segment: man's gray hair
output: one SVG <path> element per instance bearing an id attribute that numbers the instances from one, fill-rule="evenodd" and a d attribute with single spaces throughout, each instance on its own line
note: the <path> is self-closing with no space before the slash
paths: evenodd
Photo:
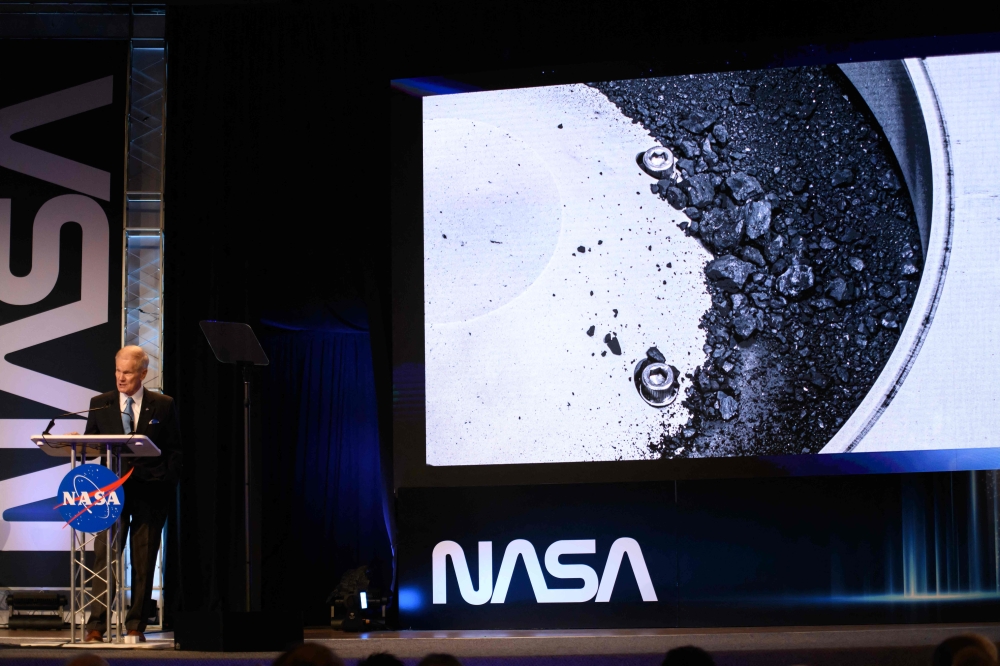
<path id="1" fill-rule="evenodd" d="M 141 369 L 145 370 L 148 369 L 149 361 L 149 356 L 141 347 L 133 345 L 129 345 L 120 349 L 116 354 L 115 358 L 117 359 L 122 356 L 127 356 L 137 360 Z"/>

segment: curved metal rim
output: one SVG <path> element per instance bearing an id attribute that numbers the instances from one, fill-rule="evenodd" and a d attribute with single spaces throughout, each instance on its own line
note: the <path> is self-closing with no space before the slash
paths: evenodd
<path id="1" fill-rule="evenodd" d="M 898 393 L 921 349 L 931 326 L 942 294 L 951 254 L 954 220 L 951 144 L 938 96 L 923 59 L 908 59 L 903 61 L 916 95 L 922 107 L 931 147 L 931 167 L 933 187 L 932 220 L 924 271 L 914 304 L 924 301 L 923 307 L 911 311 L 899 341 L 872 388 L 848 420 L 819 453 L 844 453 L 853 451 L 872 429 Z"/>

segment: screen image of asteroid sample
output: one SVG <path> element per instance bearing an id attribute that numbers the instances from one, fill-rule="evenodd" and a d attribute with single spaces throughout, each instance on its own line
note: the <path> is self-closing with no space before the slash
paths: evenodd
<path id="1" fill-rule="evenodd" d="M 665 429 L 650 450 L 669 458 L 682 446 L 688 455 L 729 456 L 818 452 L 858 406 L 885 365 L 908 318 L 921 275 L 922 249 L 916 215 L 893 152 L 874 117 L 843 73 L 832 65 L 612 82 L 595 84 L 625 115 L 640 124 L 676 157 L 675 173 L 650 183 L 650 196 L 686 214 L 685 230 L 713 254 L 704 271 L 713 303 L 700 321 L 708 339 L 684 400 L 693 416 L 680 430 Z"/>
<path id="2" fill-rule="evenodd" d="M 998 439 L 989 417 L 1000 403 L 993 370 L 1000 362 L 1000 316 L 988 305 L 1000 299 L 998 176 L 1000 172 L 1000 53 L 651 78 L 444 95 L 423 100 L 425 411 L 427 465 L 464 465 L 853 453 L 979 450 L 959 464 L 952 454 L 925 457 L 944 469 L 991 464 Z M 965 372 L 972 358 L 983 372 Z"/>
<path id="3" fill-rule="evenodd" d="M 922 270 L 921 240 L 912 204 L 891 149 L 867 106 L 836 66 L 751 71 L 449 96 L 425 111 L 425 302 L 427 345 L 428 464 L 454 464 L 817 453 L 859 405 L 888 359 L 907 320 Z"/>
<path id="4" fill-rule="evenodd" d="M 908 452 L 893 463 L 938 469 L 994 469 L 998 441 L 992 421 L 1000 396 L 989 367 L 1000 360 L 1000 317 L 991 305 L 1000 299 L 1000 226 L 1000 88 L 1000 53 L 614 81 L 445 95 L 423 99 L 424 289 L 426 464 L 465 465 L 850 453 Z"/>

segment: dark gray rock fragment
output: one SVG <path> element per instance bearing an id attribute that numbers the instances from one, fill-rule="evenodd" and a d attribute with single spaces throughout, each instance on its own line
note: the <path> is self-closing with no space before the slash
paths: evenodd
<path id="1" fill-rule="evenodd" d="M 700 211 L 696 208 L 692 206 L 685 208 L 683 212 L 692 220 L 696 221 L 700 220 L 702 216 Z"/>
<path id="2" fill-rule="evenodd" d="M 675 186 L 670 186 L 665 191 L 665 197 L 667 202 L 674 208 L 678 210 L 684 209 L 688 203 L 687 197 L 682 190 Z"/>
<path id="3" fill-rule="evenodd" d="M 712 203 L 715 195 L 715 189 L 713 185 L 711 175 L 703 173 L 691 177 L 681 182 L 680 186 L 685 190 L 692 206 L 698 208 L 703 208 Z"/>
<path id="4" fill-rule="evenodd" d="M 617 355 L 621 355 L 622 353 L 621 347 L 616 336 L 609 332 L 604 338 L 604 342 L 608 347 L 612 354 Z M 602 352 L 602 356 L 605 354 Z"/>
<path id="5" fill-rule="evenodd" d="M 702 239 L 706 244 L 718 254 L 728 251 L 737 246 L 742 239 L 744 226 L 742 217 L 720 209 L 713 209 L 705 214 L 699 228 Z"/>
<path id="6" fill-rule="evenodd" d="M 878 178 L 878 183 L 880 187 L 893 193 L 898 192 L 901 187 L 897 177 L 891 169 L 887 169 L 881 173 Z"/>
<path id="7" fill-rule="evenodd" d="M 727 178 L 725 182 L 734 199 L 741 203 L 746 201 L 754 196 L 763 194 L 763 190 L 758 180 L 754 177 L 744 172 L 737 172 Z"/>
<path id="8" fill-rule="evenodd" d="M 820 388 L 824 388 L 828 385 L 829 381 L 827 377 L 820 372 L 813 368 L 810 372 L 808 377 L 810 382 L 815 386 Z"/>
<path id="9" fill-rule="evenodd" d="M 813 287 L 814 283 L 814 278 L 812 268 L 806 265 L 797 264 L 792 266 L 782 273 L 778 280 L 778 290 L 784 295 L 791 298 L 796 298 Z"/>
<path id="10" fill-rule="evenodd" d="M 754 333 L 757 327 L 757 320 L 751 313 L 744 313 L 733 319 L 733 329 L 739 339 L 745 339 Z"/>
<path id="11" fill-rule="evenodd" d="M 783 255 L 785 251 L 785 238 L 780 234 L 774 236 L 764 247 L 764 253 L 766 258 L 769 263 L 773 263 L 779 260 Z"/>
<path id="12" fill-rule="evenodd" d="M 595 333 L 595 327 L 596 326 L 592 325 L 587 329 L 586 333 L 588 336 L 593 337 Z"/>
<path id="13" fill-rule="evenodd" d="M 700 150 L 696 141 L 689 139 L 683 139 L 678 145 L 682 154 L 687 158 L 690 159 L 694 158 L 700 155 Z"/>
<path id="14" fill-rule="evenodd" d="M 859 258 L 855 257 L 848 257 L 848 263 L 854 270 L 859 272 L 863 270 L 865 265 L 863 261 Z"/>
<path id="15" fill-rule="evenodd" d="M 648 349 L 646 353 L 647 358 L 652 362 L 657 363 L 666 363 L 666 360 L 662 353 L 659 351 L 657 347 L 653 346 Z"/>
<path id="16" fill-rule="evenodd" d="M 717 394 L 717 398 L 719 406 L 719 412 L 723 419 L 728 421 L 735 417 L 738 413 L 738 402 L 732 397 L 719 390 Z"/>
<path id="17" fill-rule="evenodd" d="M 835 305 L 833 301 L 827 298 L 822 297 L 815 299 L 811 302 L 812 307 L 819 311 L 827 310 L 831 308 Z"/>
<path id="18" fill-rule="evenodd" d="M 717 117 L 706 112 L 696 111 L 689 115 L 689 117 L 679 123 L 682 127 L 695 134 L 701 133 L 713 124 Z"/>
<path id="19" fill-rule="evenodd" d="M 862 238 L 862 235 L 854 229 L 849 229 L 840 237 L 840 242 L 847 244 L 853 243 L 858 240 Z"/>
<path id="20" fill-rule="evenodd" d="M 712 133 L 718 143 L 724 146 L 728 142 L 729 136 L 727 128 L 724 124 L 719 123 L 713 128 Z"/>
<path id="21" fill-rule="evenodd" d="M 834 171 L 831 178 L 831 183 L 834 187 L 838 187 L 848 185 L 854 182 L 854 174 L 852 170 L 848 168 Z"/>
<path id="22" fill-rule="evenodd" d="M 763 267 L 766 263 L 761 253 L 757 248 L 750 246 L 746 246 L 741 249 L 741 256 L 743 259 L 752 263 L 759 267 Z"/>
<path id="23" fill-rule="evenodd" d="M 707 277 L 714 282 L 721 288 L 730 293 L 735 293 L 741 289 L 754 269 L 753 265 L 730 255 L 726 255 L 708 263 L 705 270 Z"/>
<path id="24" fill-rule="evenodd" d="M 807 248 L 805 240 L 801 235 L 796 235 L 790 239 L 789 248 L 794 255 L 800 257 L 804 254 Z"/>
<path id="25" fill-rule="evenodd" d="M 741 213 L 745 221 L 746 231 L 747 237 L 751 239 L 758 239 L 769 231 L 771 223 L 771 204 L 767 201 L 753 201 L 741 207 Z"/>
<path id="26" fill-rule="evenodd" d="M 797 104 L 791 103 L 786 105 L 785 109 L 788 114 L 799 120 L 806 120 L 810 118 L 818 107 L 815 101 L 807 101 Z"/>
<path id="27" fill-rule="evenodd" d="M 832 299 L 838 303 L 846 301 L 849 297 L 848 285 L 844 279 L 838 277 L 831 281 L 827 287 L 826 292 Z"/>

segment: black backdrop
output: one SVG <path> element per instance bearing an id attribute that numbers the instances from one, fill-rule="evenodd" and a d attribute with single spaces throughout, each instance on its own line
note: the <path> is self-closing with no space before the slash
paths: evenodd
<path id="1" fill-rule="evenodd" d="M 595 65 L 603 66 L 607 78 L 641 77 L 650 67 L 666 71 L 660 75 L 761 67 L 821 52 L 845 53 L 864 42 L 866 50 L 892 48 L 885 40 L 891 40 L 962 35 L 966 48 L 973 41 L 969 35 L 1000 31 L 1000 19 L 987 12 L 921 11 L 902 3 L 843 0 L 836 2 L 781 2 L 749 3 L 738 0 L 720 0 L 710 3 L 681 2 L 677 3 L 617 2 L 606 0 L 509 0 L 477 2 L 389 0 L 385 31 L 371 37 L 382 41 L 389 79 L 426 76 L 452 76 L 492 84 L 525 85 L 526 72 L 534 77 L 534 85 L 568 82 L 581 75 L 600 81 Z M 854 59 L 863 59 L 863 53 L 854 52 Z"/>
<path id="2" fill-rule="evenodd" d="M 241 388 L 232 366 L 218 365 L 205 343 L 197 321 L 211 319 L 247 322 L 259 330 L 261 316 L 310 304 L 359 300 L 367 302 L 375 376 L 388 377 L 388 352 L 385 333 L 388 275 L 380 248 L 389 228 L 381 204 L 383 187 L 376 154 L 384 148 L 384 135 L 371 119 L 376 100 L 384 94 L 384 82 L 374 76 L 369 44 L 362 37 L 372 34 L 374 15 L 361 2 L 304 5 L 170 6 L 167 17 L 169 60 L 166 155 L 166 221 L 164 292 L 165 391 L 177 399 L 181 411 L 185 453 L 185 473 L 168 550 L 168 608 L 240 610 L 243 600 Z M 256 496 L 252 516 L 258 528 L 257 556 L 264 550 L 257 594 L 280 605 L 302 607 L 313 622 L 341 571 L 315 564 L 307 571 L 288 569 L 297 563 L 267 556 L 268 548 L 285 533 L 283 522 L 296 481 L 293 471 L 262 474 L 258 463 L 253 476 L 265 485 Z M 291 415 L 276 414 L 258 401 L 253 425 L 255 460 L 270 465 L 293 464 L 294 455 L 274 461 L 261 434 Z M 381 437 L 389 436 L 387 381 L 377 384 Z M 291 552 L 315 546 L 309 534 L 297 534 Z M 268 375 L 258 372 L 256 398 L 260 393 Z M 294 579 L 296 591 L 285 589 Z"/>
<path id="3" fill-rule="evenodd" d="M 710 6 L 664 6 L 595 2 L 519 2 L 501 3 L 306 3 L 194 6 L 172 4 L 168 10 L 169 76 L 168 89 L 165 296 L 165 387 L 181 404 L 187 466 L 168 552 L 169 606 L 238 608 L 242 595 L 240 524 L 240 429 L 236 378 L 228 367 L 215 364 L 196 325 L 204 317 L 257 322 L 265 311 L 301 302 L 361 299 L 368 303 L 383 455 L 383 479 L 392 480 L 391 457 L 385 454 L 390 433 L 388 218 L 383 203 L 389 190 L 387 161 L 393 165 L 393 210 L 396 206 L 396 168 L 385 127 L 385 79 L 530 67 L 538 81 L 555 81 L 570 65 L 627 60 L 630 71 L 660 54 L 667 39 L 671 66 L 692 71 L 728 60 L 735 67 L 765 64 L 814 43 L 838 49 L 847 42 L 998 29 L 997 19 L 951 13 L 906 12 L 864 1 L 782 8 L 724 1 Z M 276 519 L 266 498 L 256 506 L 265 542 Z M 263 594 L 284 583 L 284 571 L 263 569 Z M 268 494 L 290 490 L 268 487 Z"/>

